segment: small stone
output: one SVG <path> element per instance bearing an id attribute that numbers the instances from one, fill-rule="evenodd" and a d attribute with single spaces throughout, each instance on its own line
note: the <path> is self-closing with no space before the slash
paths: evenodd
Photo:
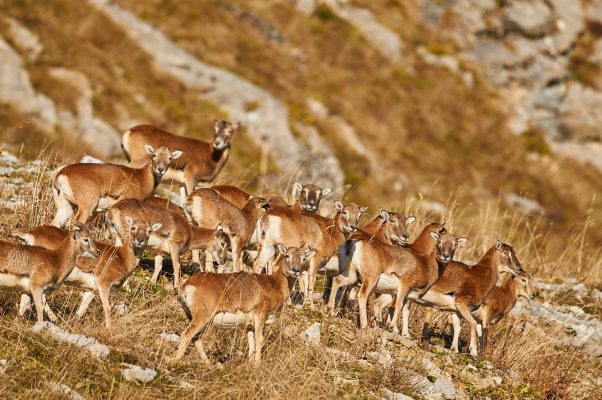
<path id="1" fill-rule="evenodd" d="M 119 316 L 123 316 L 127 313 L 129 309 L 127 305 L 125 304 L 117 304 L 112 307 Z"/>
<path id="2" fill-rule="evenodd" d="M 333 355 L 343 360 L 349 360 L 353 358 L 353 356 L 349 353 L 338 349 L 327 347 L 325 347 L 325 351 L 328 353 Z"/>
<path id="3" fill-rule="evenodd" d="M 136 365 L 126 363 L 122 363 L 122 365 L 128 367 L 120 372 L 124 379 L 128 381 L 138 381 L 143 383 L 147 383 L 151 381 L 156 377 L 157 373 L 154 369 L 146 369 Z"/>
<path id="4" fill-rule="evenodd" d="M 497 386 L 498 384 L 498 386 L 502 384 L 503 380 L 502 378 L 498 376 L 494 376 L 493 378 L 492 376 L 492 379 Z"/>
<path id="5" fill-rule="evenodd" d="M 390 365 L 393 361 L 393 357 L 391 353 L 388 349 L 384 348 L 383 347 L 378 354 L 378 358 L 377 359 L 378 363 L 384 367 L 386 367 Z"/>
<path id="6" fill-rule="evenodd" d="M 85 155 L 81 158 L 80 163 L 90 163 L 101 164 L 104 163 L 100 160 L 96 158 L 89 155 Z"/>
<path id="7" fill-rule="evenodd" d="M 316 345 L 320 343 L 320 330 L 321 324 L 318 322 L 316 322 L 313 324 L 307 329 L 301 333 L 302 338 L 306 341 L 312 344 Z"/>
<path id="8" fill-rule="evenodd" d="M 0 163 L 5 164 L 14 164 L 19 162 L 17 161 L 19 161 L 17 157 L 7 152 L 2 152 L 2 154 L 0 156 Z"/>
<path id="9" fill-rule="evenodd" d="M 356 379 L 348 379 L 340 377 L 335 377 L 334 382 L 336 384 L 350 385 L 354 386 L 358 386 L 359 385 L 359 381 Z"/>
<path id="10" fill-rule="evenodd" d="M 0 359 L 0 366 L 6 366 L 7 364 L 7 360 L 5 359 Z"/>
<path id="11" fill-rule="evenodd" d="M 181 388 L 187 390 L 193 390 L 194 388 L 194 386 L 188 382 L 184 381 L 180 381 L 179 386 Z"/>
<path id="12" fill-rule="evenodd" d="M 84 400 L 84 397 L 80 395 L 80 394 L 64 384 L 60 384 L 53 386 L 54 391 L 65 395 L 69 397 L 70 399 L 75 400 Z"/>
<path id="13" fill-rule="evenodd" d="M 413 400 L 413 398 L 404 394 L 400 393 L 397 393 L 392 391 L 387 388 L 383 388 L 381 391 L 381 394 L 385 400 Z"/>
<path id="14" fill-rule="evenodd" d="M 6 176 L 10 175 L 16 171 L 15 168 L 11 167 L 0 167 L 0 175 Z"/>
<path id="15" fill-rule="evenodd" d="M 180 338 L 179 335 L 178 335 L 174 333 L 169 333 L 163 332 L 158 336 L 162 339 L 169 342 L 175 343 L 179 343 Z"/>
<path id="16" fill-rule="evenodd" d="M 471 364 L 468 364 L 466 367 L 468 371 L 476 372 L 478 370 L 477 367 Z"/>

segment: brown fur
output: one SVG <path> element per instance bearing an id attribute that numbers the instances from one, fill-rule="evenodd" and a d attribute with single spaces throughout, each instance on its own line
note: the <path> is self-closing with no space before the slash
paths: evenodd
<path id="1" fill-rule="evenodd" d="M 126 233 L 125 215 L 130 216 L 135 220 L 154 221 L 161 224 L 161 228 L 156 232 L 152 232 L 148 247 L 159 254 L 171 257 L 174 269 L 174 283 L 177 287 L 180 283 L 180 256 L 189 249 L 201 249 L 215 245 L 215 236 L 212 240 L 208 231 L 193 228 L 179 212 L 156 207 L 145 202 L 132 199 L 127 199 L 116 203 L 107 214 L 111 231 L 119 238 L 124 238 Z M 206 238 L 210 242 L 203 242 Z M 216 233 L 214 228 L 211 233 Z M 157 279 L 154 274 L 153 279 Z"/>
<path id="2" fill-rule="evenodd" d="M 73 164 L 63 167 L 55 176 L 52 183 L 53 195 L 57 211 L 52 226 L 62 227 L 77 209 L 75 220 L 84 224 L 97 207 L 106 208 L 115 202 L 124 199 L 131 198 L 142 200 L 151 195 L 160 182 L 163 175 L 167 170 L 170 160 L 178 158 L 182 153 L 178 151 L 171 153 L 166 147 L 159 147 L 156 151 L 147 145 L 144 165 L 139 168 L 131 168 L 126 166 L 113 164 L 95 164 L 81 163 Z M 147 152 L 152 155 L 150 161 Z"/>
<path id="3" fill-rule="evenodd" d="M 476 265 L 472 266 L 456 261 L 449 262 L 443 274 L 422 299 L 411 299 L 420 304 L 446 311 L 450 311 L 467 320 L 471 327 L 471 337 L 476 339 L 477 335 L 485 340 L 481 334 L 477 332 L 477 322 L 471 314 L 471 309 L 482 304 L 496 283 L 501 272 L 506 272 L 521 275 L 523 271 L 512 247 L 497 241 L 495 245 L 487 251 Z M 473 338 L 470 345 L 470 351 L 472 355 L 477 355 L 477 345 Z"/>
<path id="4" fill-rule="evenodd" d="M 226 163 L 230 154 L 230 149 L 234 131 L 239 127 L 241 123 L 233 124 L 227 121 L 214 121 L 214 137 L 210 143 L 196 139 L 176 135 L 152 125 L 139 125 L 132 128 L 125 133 L 122 142 L 122 147 L 127 158 L 131 165 L 141 165 L 145 160 L 144 144 L 149 144 L 155 147 L 164 146 L 171 148 L 186 149 L 185 154 L 179 159 L 171 163 L 172 170 L 166 175 L 165 179 L 173 179 L 184 184 L 188 193 L 191 193 L 199 182 L 209 182 L 215 179 Z"/>
<path id="5" fill-rule="evenodd" d="M 189 278 L 182 286 L 179 291 L 179 300 L 191 322 L 182 333 L 179 346 L 174 359 L 179 359 L 183 356 L 190 341 L 196 337 L 195 345 L 201 357 L 206 364 L 211 365 L 204 351 L 201 337 L 204 330 L 213 319 L 215 324 L 221 324 L 213 318 L 219 313 L 224 312 L 233 314 L 238 313 L 246 313 L 231 326 L 252 325 L 254 329 L 254 340 L 249 335 L 249 357 L 253 357 L 253 361 L 257 362 L 261 361 L 261 352 L 263 344 L 263 328 L 269 316 L 278 311 L 290 294 L 289 276 L 298 275 L 306 258 L 312 256 L 312 252 L 304 253 L 300 248 L 289 248 L 279 245 L 280 253 L 276 263 L 278 268 L 274 275 L 265 275 L 242 273 L 223 274 L 203 273 L 198 273 Z"/>
<path id="6" fill-rule="evenodd" d="M 240 209 L 244 208 L 250 198 L 254 197 L 253 196 L 241 189 L 235 186 L 229 185 L 214 185 L 210 188 L 217 192 L 220 196 L 224 198 L 233 204 Z"/>
<path id="7" fill-rule="evenodd" d="M 78 257 L 74 270 L 65 278 L 65 284 L 81 287 L 88 291 L 98 291 L 101 301 L 105 317 L 105 328 L 110 328 L 112 324 L 109 296 L 112 287 L 122 285 L 133 272 L 137 265 L 151 233 L 158 226 L 151 227 L 147 222 L 129 220 L 129 229 L 123 246 L 113 246 L 99 242 L 94 242 L 100 253 L 97 259 Z M 69 237 L 70 232 L 51 226 L 41 226 L 27 232 L 32 245 L 48 248 L 56 248 Z M 82 316 L 84 311 L 81 306 L 77 316 Z"/>
<path id="8" fill-rule="evenodd" d="M 362 328 L 367 328 L 367 318 L 366 305 L 368 296 L 375 288 L 383 274 L 396 281 L 396 291 L 393 287 L 389 290 L 395 290 L 396 299 L 395 306 L 395 312 L 392 323 L 393 330 L 398 331 L 397 321 L 409 291 L 416 290 L 424 294 L 436 282 L 440 274 L 440 269 L 436 259 L 439 234 L 443 228 L 441 224 L 431 223 L 425 227 L 416 240 L 407 247 L 394 246 L 378 241 L 371 241 L 364 239 L 349 244 L 347 251 L 351 256 L 351 263 L 361 277 L 362 283 L 359 291 L 358 300 L 360 311 L 360 324 Z"/>
<path id="9" fill-rule="evenodd" d="M 28 287 L 20 288 L 26 293 L 31 293 L 35 303 L 38 321 L 43 321 L 43 293 L 52 290 L 62 283 L 65 278 L 71 273 L 76 263 L 76 257 L 85 254 L 94 257 L 98 257 L 99 253 L 87 229 L 81 223 L 75 232 L 71 234 L 63 240 L 52 250 L 44 248 L 6 242 L 0 242 L 0 272 L 5 278 L 18 277 L 29 278 Z"/>
<path id="10" fill-rule="evenodd" d="M 389 212 L 381 208 L 380 213 L 354 233 L 349 236 L 348 241 L 366 240 L 370 242 L 376 240 L 387 244 L 400 246 L 408 242 L 409 237 L 407 227 L 416 219 L 413 216 L 408 218 L 402 213 Z M 352 268 L 349 257 L 339 257 L 339 268 L 338 275 L 333 277 L 328 302 L 328 306 L 331 313 L 335 312 L 335 303 L 338 290 L 342 287 L 355 284 L 357 281 L 357 272 Z"/>
<path id="11" fill-rule="evenodd" d="M 242 255 L 242 251 L 251 239 L 258 219 L 263 214 L 266 201 L 262 198 L 258 197 L 251 197 L 243 208 L 240 209 L 213 190 L 208 188 L 203 188 L 195 191 L 187 197 L 184 208 L 192 221 L 202 228 L 214 227 L 220 225 L 229 236 L 232 249 L 232 254 L 234 269 L 236 271 L 242 271 L 244 267 Z"/>
<path id="12" fill-rule="evenodd" d="M 277 243 L 282 243 L 287 246 L 299 247 L 305 245 L 309 248 L 316 250 L 316 255 L 311 259 L 308 274 L 308 279 L 305 290 L 305 303 L 312 303 L 313 288 L 318 269 L 326 263 L 338 251 L 340 246 L 344 243 L 348 235 L 356 231 L 361 216 L 367 208 L 360 208 L 354 204 L 344 205 L 338 201 L 334 203 L 338 210 L 337 214 L 331 219 L 311 213 L 294 211 L 290 208 L 282 208 L 270 210 L 268 218 L 262 218 L 258 239 L 260 240 L 261 248 L 254 266 L 256 272 L 261 271 L 272 256 L 271 251 Z M 268 273 L 272 268 L 268 264 Z"/>

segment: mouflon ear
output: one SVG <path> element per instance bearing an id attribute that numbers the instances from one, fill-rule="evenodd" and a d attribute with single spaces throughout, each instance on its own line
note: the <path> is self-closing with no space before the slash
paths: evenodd
<path id="1" fill-rule="evenodd" d="M 300 193 L 302 190 L 303 189 L 303 185 L 299 182 L 294 182 L 293 186 L 294 190 L 295 190 Z"/>
<path id="2" fill-rule="evenodd" d="M 343 203 L 341 203 L 341 202 L 337 200 L 338 201 L 334 201 L 334 204 L 336 208 L 340 211 L 342 210 L 344 206 L 343 207 Z"/>
<path id="3" fill-rule="evenodd" d="M 415 222 L 416 218 L 415 216 L 410 216 L 406 218 L 406 225 L 408 225 L 414 222 Z"/>
<path id="4" fill-rule="evenodd" d="M 144 147 L 148 154 L 154 155 L 155 151 L 153 147 L 151 145 L 147 144 Z"/>
<path id="5" fill-rule="evenodd" d="M 131 227 L 134 223 L 133 219 L 129 216 L 125 216 L 125 218 L 124 218 L 127 225 Z"/>
<path id="6" fill-rule="evenodd" d="M 332 189 L 328 187 L 321 189 L 321 196 L 324 197 L 331 193 Z"/>
<path id="7" fill-rule="evenodd" d="M 495 250 L 499 251 L 502 247 L 502 242 L 500 240 L 496 240 L 495 245 Z"/>
<path id="8" fill-rule="evenodd" d="M 305 258 L 308 259 L 313 257 L 317 252 L 316 250 L 308 250 L 305 254 Z"/>
<path id="9" fill-rule="evenodd" d="M 384 209 L 381 208 L 379 212 L 380 216 L 385 220 L 389 220 L 390 217 L 389 212 Z"/>
<path id="10" fill-rule="evenodd" d="M 278 249 L 281 254 L 286 255 L 287 251 L 287 249 L 285 245 L 281 243 L 278 243 L 277 245 Z"/>
<path id="11" fill-rule="evenodd" d="M 171 153 L 171 159 L 176 159 L 180 157 L 183 153 L 184 152 L 177 150 L 179 151 L 175 151 Z"/>
<path id="12" fill-rule="evenodd" d="M 156 223 L 151 226 L 151 230 L 154 232 L 158 231 L 160 228 L 161 230 L 162 224 L 160 223 Z"/>
<path id="13" fill-rule="evenodd" d="M 430 232 L 430 233 L 433 238 L 433 239 L 438 240 L 440 236 L 437 232 Z"/>
<path id="14" fill-rule="evenodd" d="M 368 208 L 369 207 L 362 207 L 361 206 L 360 211 L 362 214 L 366 212 Z"/>
<path id="15" fill-rule="evenodd" d="M 460 237 L 456 239 L 456 243 L 457 245 L 461 245 L 465 244 L 468 240 L 468 238 L 466 237 Z"/>

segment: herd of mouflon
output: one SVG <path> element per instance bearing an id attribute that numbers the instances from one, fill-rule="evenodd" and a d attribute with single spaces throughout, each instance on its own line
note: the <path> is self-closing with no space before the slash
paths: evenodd
<path id="1" fill-rule="evenodd" d="M 106 328 L 112 327 L 110 293 L 112 288 L 126 285 L 145 250 L 155 255 L 155 268 L 151 281 L 155 284 L 161 272 L 163 257 L 171 257 L 174 269 L 174 287 L 183 310 L 190 322 L 183 332 L 174 359 L 181 359 L 192 340 L 201 358 L 208 366 L 213 365 L 203 349 L 202 332 L 210 325 L 225 328 L 249 326 L 249 359 L 260 363 L 265 324 L 271 323 L 283 305 L 290 302 L 291 292 L 297 281 L 306 307 L 321 299 L 313 295 L 317 273 L 326 274 L 329 288 L 322 297 L 333 314 L 354 295 L 359 309 L 359 329 L 368 328 L 368 298 L 372 292 L 376 297 L 370 302 L 375 323 L 387 323 L 393 332 L 409 338 L 409 300 L 429 309 L 423 333 L 428 334 L 428 321 L 432 308 L 450 313 L 454 329 L 452 349 L 457 352 L 462 318 L 468 322 L 471 332 L 469 351 L 474 356 L 487 345 L 487 330 L 513 308 L 519 296 L 534 297 L 533 278 L 523 269 L 512 246 L 496 240 L 474 266 L 453 260 L 456 248 L 467 242 L 467 238 L 448 231 L 440 223 L 428 223 L 416 238 L 410 239 L 407 228 L 417 218 L 384 210 L 367 223 L 360 223 L 366 207 L 334 200 L 335 214 L 329 218 L 317 214 L 321 202 L 332 190 L 311 184 L 294 183 L 295 202 L 291 205 L 278 195 L 259 198 L 231 185 L 196 186 L 213 181 L 227 162 L 234 134 L 241 124 L 215 120 L 213 141 L 207 142 L 175 135 L 151 125 L 135 126 L 124 134 L 121 146 L 129 165 L 76 163 L 58 168 L 53 175 L 51 187 L 56 209 L 52 223 L 15 235 L 21 243 L 0 241 L 0 289 L 21 292 L 18 314 L 23 317 L 33 298 L 38 321 L 43 321 L 45 314 L 52 322 L 57 318 L 46 302 L 45 294 L 65 284 L 78 287 L 84 292 L 76 316 L 82 318 L 97 292 L 103 308 Z M 183 183 L 181 206 L 152 195 L 164 178 Z M 201 270 L 181 282 L 180 259 L 188 250 Z M 109 230 L 115 242 L 110 244 L 95 241 L 90 232 L 102 224 Z"/>

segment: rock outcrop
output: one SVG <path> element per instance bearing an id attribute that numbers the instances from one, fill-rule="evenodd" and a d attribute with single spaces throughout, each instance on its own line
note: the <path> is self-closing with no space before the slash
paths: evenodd
<path id="1" fill-rule="evenodd" d="M 542 130 L 552 143 L 580 143 L 566 152 L 564 146 L 550 146 L 566 155 L 591 164 L 601 171 L 599 163 L 588 161 L 602 157 L 596 144 L 601 138 L 602 115 L 600 111 L 602 103 L 602 85 L 597 87 L 595 77 L 583 83 L 572 65 L 573 53 L 585 35 L 588 21 L 602 21 L 602 9 L 597 2 L 584 2 L 573 0 L 515 0 L 500 2 L 489 0 L 452 1 L 443 3 L 431 0 L 421 0 L 423 19 L 435 29 L 443 29 L 457 42 L 461 59 L 478 66 L 489 81 L 499 88 L 500 96 L 508 105 L 509 116 L 508 127 L 516 135 L 532 129 Z M 595 41 L 586 61 L 592 65 L 602 65 L 602 40 L 592 33 L 587 39 Z M 443 28 L 444 16 L 454 15 L 455 25 Z"/>
<path id="2" fill-rule="evenodd" d="M 105 14 L 116 24 L 124 29 L 127 34 L 144 50 L 153 58 L 154 68 L 170 75 L 191 90 L 199 92 L 206 98 L 224 108 L 233 120 L 240 120 L 258 145 L 267 144 L 273 158 L 279 169 L 288 174 L 293 174 L 301 169 L 308 154 L 308 149 L 294 138 L 288 122 L 289 116 L 287 107 L 270 93 L 229 71 L 204 63 L 166 37 L 163 33 L 119 6 L 106 0 L 88 0 L 92 5 Z M 321 185 L 338 187 L 339 182 L 326 181 L 318 174 L 315 178 L 313 172 L 324 170 L 319 164 L 314 168 L 306 168 L 303 178 Z M 252 110 L 248 109 L 247 104 L 255 104 Z"/>

